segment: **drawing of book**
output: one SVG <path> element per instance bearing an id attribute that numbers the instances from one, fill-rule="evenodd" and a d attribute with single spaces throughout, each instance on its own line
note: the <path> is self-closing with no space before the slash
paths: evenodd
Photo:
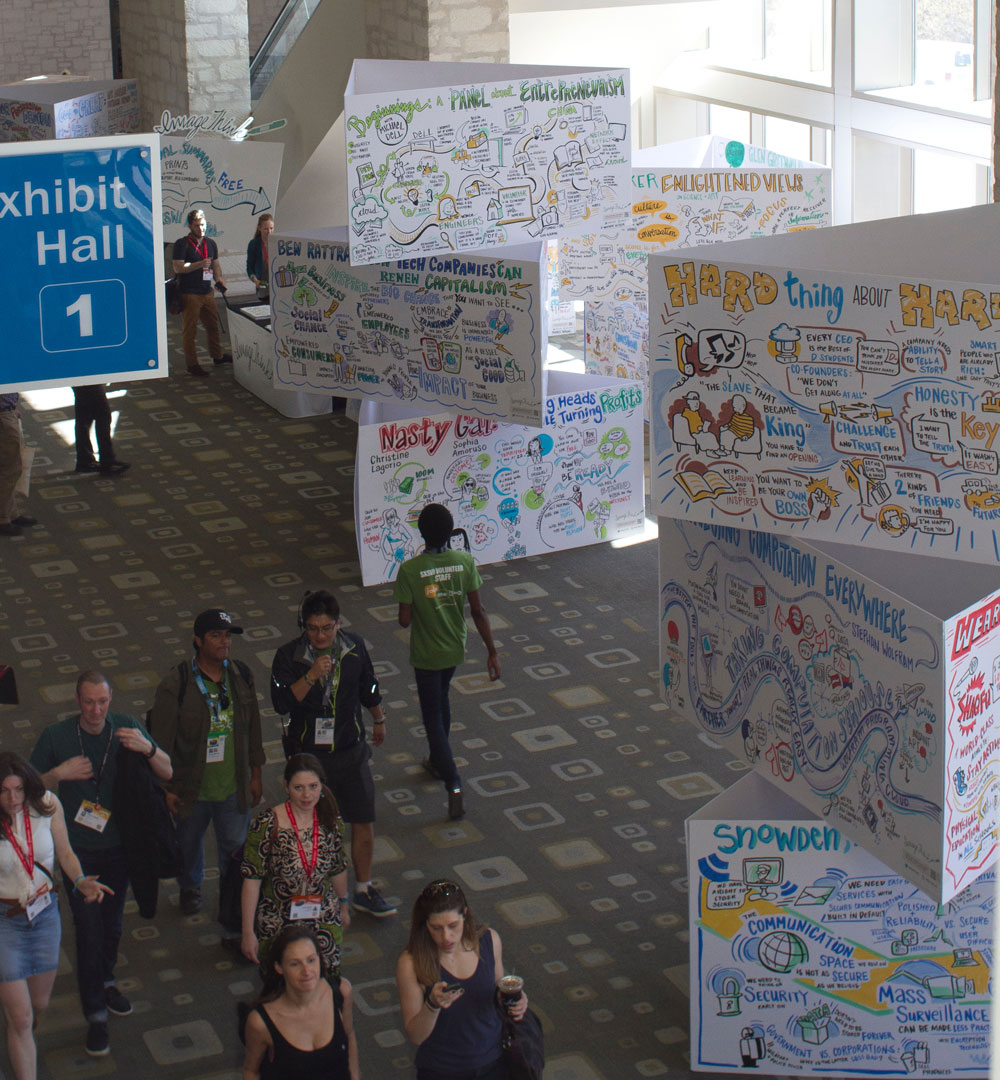
<path id="1" fill-rule="evenodd" d="M 571 164 L 581 164 L 583 160 L 582 150 L 578 141 L 571 141 L 563 146 L 556 147 L 553 153 L 553 157 L 559 170 Z"/>
<path id="2" fill-rule="evenodd" d="M 708 469 L 703 473 L 699 473 L 690 468 L 676 474 L 675 478 L 677 482 L 685 491 L 693 502 L 706 498 L 714 499 L 723 494 L 735 494 L 735 490 L 721 474 L 712 469 Z"/>

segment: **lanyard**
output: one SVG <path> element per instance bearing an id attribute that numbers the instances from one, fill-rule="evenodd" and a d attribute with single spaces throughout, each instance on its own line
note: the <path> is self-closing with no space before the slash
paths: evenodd
<path id="1" fill-rule="evenodd" d="M 225 688 L 227 699 L 227 711 L 229 706 L 228 665 L 227 658 L 223 663 L 223 672 L 221 681 L 217 684 L 220 688 L 219 693 L 214 695 L 208 690 L 201 672 L 194 659 L 192 662 L 192 670 L 196 684 L 210 710 L 211 715 L 214 726 L 221 726 L 220 718 L 222 714 L 221 697 Z"/>
<path id="2" fill-rule="evenodd" d="M 323 705 L 324 710 L 329 708 L 331 700 L 335 700 L 340 678 L 340 655 L 338 647 L 338 639 L 335 639 L 331 647 L 331 669 L 321 684 Z M 306 659 L 311 663 L 315 661 L 318 655 L 311 643 L 307 643 Z"/>
<path id="3" fill-rule="evenodd" d="M 108 737 L 100 767 L 97 771 L 94 778 L 98 805 L 100 798 L 100 787 L 101 781 L 109 756 L 113 733 L 112 726 L 108 722 Z M 82 739 L 81 728 L 78 721 L 77 731 L 79 747 L 81 756 L 88 757 L 84 750 Z"/>
<path id="4" fill-rule="evenodd" d="M 2 826 L 4 834 L 13 847 L 30 881 L 33 877 L 34 867 L 33 840 L 30 818 L 26 806 L 22 811 L 25 830 L 26 853 L 21 848 L 14 834 L 10 823 L 4 820 Z"/>
<path id="5" fill-rule="evenodd" d="M 195 250 L 200 259 L 206 259 L 208 256 L 208 243 L 207 238 L 203 238 L 204 248 L 204 253 L 202 253 L 200 244 L 193 239 L 193 237 L 189 236 L 189 241 Z"/>
<path id="6" fill-rule="evenodd" d="M 310 882 L 315 871 L 318 858 L 318 842 L 319 838 L 318 819 L 316 808 L 313 809 L 312 828 L 312 842 L 311 859 L 307 862 L 304 848 L 299 835 L 298 826 L 292 810 L 291 802 L 287 801 L 285 805 L 286 812 L 293 827 L 299 856 L 304 870 L 307 876 L 306 881 Z"/>

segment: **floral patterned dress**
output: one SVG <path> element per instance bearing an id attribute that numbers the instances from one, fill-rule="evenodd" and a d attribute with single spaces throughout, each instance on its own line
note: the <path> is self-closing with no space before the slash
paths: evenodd
<path id="1" fill-rule="evenodd" d="M 261 972 L 269 970 L 268 952 L 272 941 L 291 921 L 290 914 L 293 897 L 307 893 L 320 893 L 322 899 L 319 919 L 294 920 L 313 929 L 331 973 L 339 973 L 340 945 L 343 932 L 337 895 L 332 879 L 346 868 L 342 847 L 342 827 L 340 819 L 332 832 L 321 824 L 316 867 L 310 882 L 300 858 L 294 832 L 290 828 L 277 828 L 274 808 L 269 808 L 256 819 L 247 836 L 242 867 L 242 877 L 261 880 L 260 895 L 255 917 L 255 932 L 258 938 Z M 311 852 L 312 826 L 299 833 L 304 850 Z"/>

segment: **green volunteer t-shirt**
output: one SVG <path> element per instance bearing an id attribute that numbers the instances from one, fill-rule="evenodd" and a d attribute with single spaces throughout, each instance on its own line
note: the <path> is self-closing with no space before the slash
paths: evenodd
<path id="1" fill-rule="evenodd" d="M 113 806 L 113 794 L 119 741 L 114 736 L 115 729 L 128 727 L 137 728 L 156 746 L 155 742 L 139 721 L 129 715 L 108 712 L 103 730 L 99 735 L 91 735 L 80 728 L 78 715 L 50 725 L 42 733 L 30 757 L 31 764 L 41 773 L 47 772 L 66 761 L 83 753 L 91 763 L 94 776 L 88 780 L 64 781 L 59 784 L 57 794 L 63 806 L 69 838 L 72 848 L 88 851 L 107 850 L 121 846 L 121 838 L 117 823 L 118 815 L 128 810 Z M 107 826 L 100 833 L 74 820 L 84 799 L 111 811 Z"/>
<path id="2" fill-rule="evenodd" d="M 394 599 L 412 606 L 410 646 L 410 661 L 413 667 L 431 670 L 440 670 L 459 665 L 464 661 L 467 633 L 465 606 L 467 594 L 481 587 L 482 580 L 471 554 L 461 551 L 446 550 L 441 552 L 425 552 L 401 564 L 394 587 Z"/>
<path id="3" fill-rule="evenodd" d="M 234 709 L 232 687 L 227 671 L 223 676 L 226 681 L 228 704 L 225 709 L 218 709 L 218 702 L 221 683 L 216 683 L 202 673 L 201 677 L 208 692 L 208 702 L 212 719 L 210 725 L 208 743 L 206 747 L 206 762 L 198 796 L 199 801 L 221 802 L 237 792 L 234 738 Z M 213 748 L 221 745 L 223 751 L 219 760 L 212 760 Z"/>

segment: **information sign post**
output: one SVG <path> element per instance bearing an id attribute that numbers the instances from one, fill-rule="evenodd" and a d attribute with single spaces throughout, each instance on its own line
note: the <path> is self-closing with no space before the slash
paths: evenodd
<path id="1" fill-rule="evenodd" d="M 0 352 L 0 391 L 135 380 L 168 375 L 162 262 L 163 258 L 158 136 L 146 134 L 0 145 L 0 235 L 3 239 L 4 342 Z"/>

